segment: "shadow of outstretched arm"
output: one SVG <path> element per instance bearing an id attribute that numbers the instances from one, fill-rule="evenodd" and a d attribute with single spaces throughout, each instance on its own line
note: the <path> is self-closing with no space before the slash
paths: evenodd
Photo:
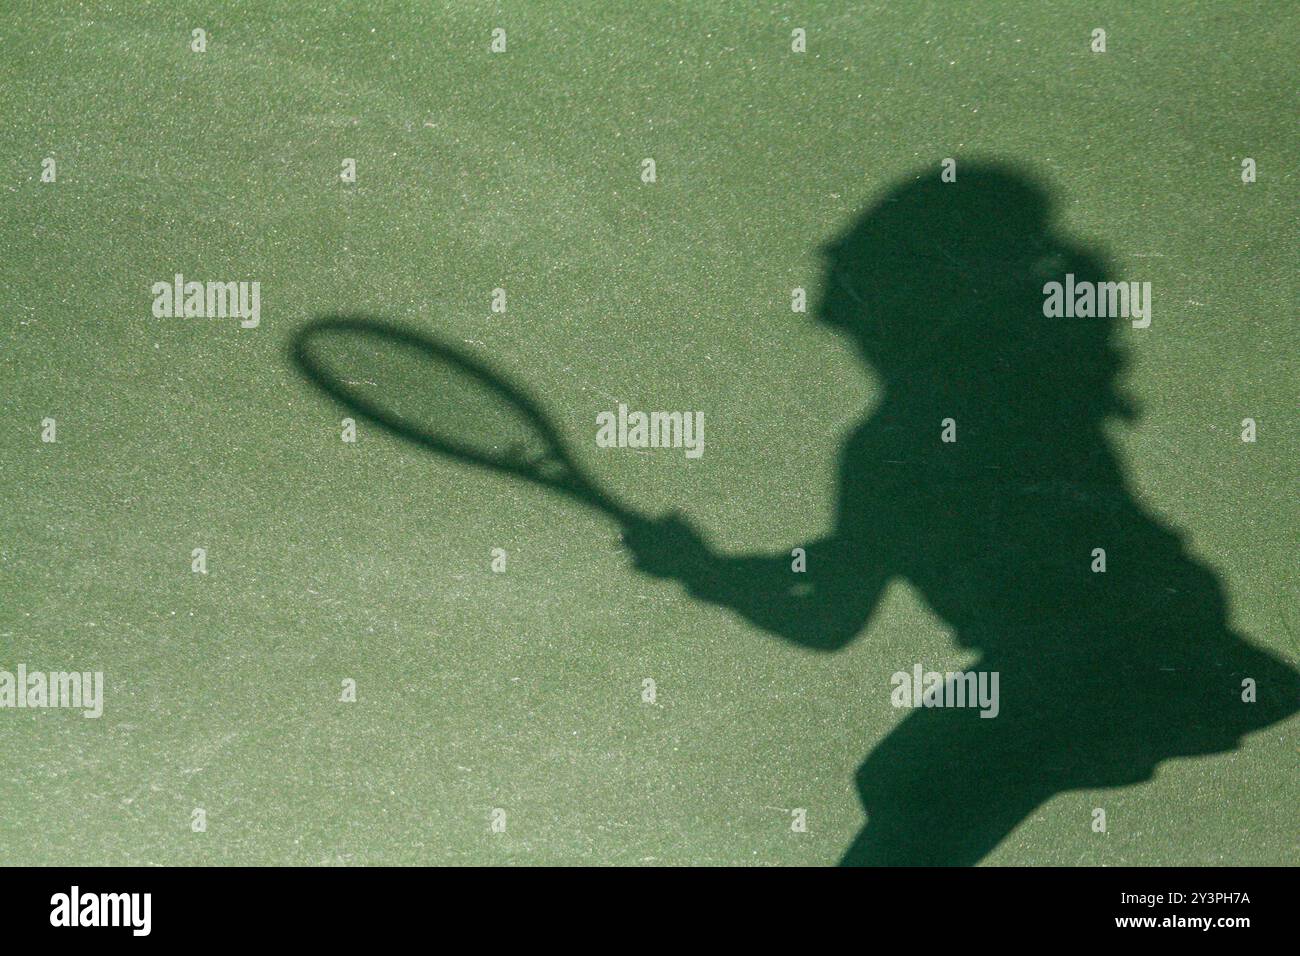
<path id="1" fill-rule="evenodd" d="M 652 576 L 679 581 L 693 597 L 729 609 L 754 626 L 807 649 L 829 652 L 842 648 L 864 629 L 889 579 L 885 571 L 864 571 L 839 538 L 830 537 L 785 554 L 730 556 L 717 554 L 684 519 L 675 516 L 628 531 L 626 542 L 635 556 L 636 568 Z"/>

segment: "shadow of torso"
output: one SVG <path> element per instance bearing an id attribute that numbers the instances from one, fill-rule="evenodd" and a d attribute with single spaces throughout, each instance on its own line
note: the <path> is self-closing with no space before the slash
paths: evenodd
<path id="1" fill-rule="evenodd" d="M 861 580 L 884 574 L 908 582 L 949 629 L 956 643 L 981 655 L 967 670 L 1000 674 L 1000 710 L 989 720 L 974 709 L 921 708 L 911 711 L 866 760 L 857 777 L 869 824 L 844 858 L 846 864 L 967 864 L 977 862 L 1040 803 L 1065 790 L 1121 786 L 1148 779 L 1162 759 L 1234 750 L 1242 736 L 1294 713 L 1300 694 L 1295 672 L 1230 631 L 1222 591 L 1213 573 L 1190 557 L 1180 538 L 1135 501 L 1100 426 L 1065 405 L 1043 402 L 1044 392 L 1000 386 L 989 369 L 973 399 L 960 382 L 934 382 L 917 392 L 888 397 L 846 443 L 842 456 L 839 510 L 832 549 L 844 563 L 859 559 Z M 1244 701 L 1242 681 L 1249 677 L 1265 690 L 1258 702 Z M 950 442 L 941 441 L 940 422 L 951 418 Z"/>

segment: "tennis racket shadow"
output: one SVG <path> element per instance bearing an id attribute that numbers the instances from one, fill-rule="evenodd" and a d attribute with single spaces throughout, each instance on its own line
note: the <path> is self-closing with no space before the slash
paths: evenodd
<path id="1" fill-rule="evenodd" d="M 646 527 L 649 519 L 610 496 L 581 467 L 547 415 L 529 393 L 468 352 L 415 329 L 356 314 L 332 314 L 311 321 L 294 334 L 288 346 L 290 363 L 313 385 L 352 414 L 434 454 L 537 485 L 607 516 L 627 530 Z"/>

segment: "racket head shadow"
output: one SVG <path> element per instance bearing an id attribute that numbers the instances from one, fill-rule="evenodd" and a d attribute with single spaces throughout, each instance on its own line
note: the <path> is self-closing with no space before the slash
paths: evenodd
<path id="1" fill-rule="evenodd" d="M 315 320 L 297 332 L 290 348 L 294 364 L 316 386 L 351 411 L 398 436 L 437 453 L 493 469 L 539 480 L 551 481 L 529 467 L 532 462 L 556 460 L 562 465 L 569 464 L 560 438 L 529 396 L 462 350 L 415 330 L 358 316 L 338 315 Z M 557 471 L 554 480 L 564 480 Z"/>
<path id="2" fill-rule="evenodd" d="M 536 482 L 606 511 L 620 521 L 631 520 L 630 513 L 598 491 L 573 462 L 562 439 L 531 397 L 462 349 L 434 339 L 424 332 L 358 315 L 337 314 L 316 319 L 298 330 L 290 344 L 290 360 L 311 383 L 351 412 L 408 441 L 440 455 Z"/>

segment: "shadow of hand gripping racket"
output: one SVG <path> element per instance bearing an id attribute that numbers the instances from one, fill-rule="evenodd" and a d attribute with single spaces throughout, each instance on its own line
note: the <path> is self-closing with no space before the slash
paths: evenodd
<path id="1" fill-rule="evenodd" d="M 528 395 L 467 353 L 413 330 L 359 316 L 339 315 L 317 319 L 296 332 L 290 344 L 290 359 L 309 381 L 353 413 L 431 452 L 535 483 L 607 515 L 628 531 L 650 525 L 650 520 L 619 503 L 598 487 L 575 461 L 552 424 Z"/>

